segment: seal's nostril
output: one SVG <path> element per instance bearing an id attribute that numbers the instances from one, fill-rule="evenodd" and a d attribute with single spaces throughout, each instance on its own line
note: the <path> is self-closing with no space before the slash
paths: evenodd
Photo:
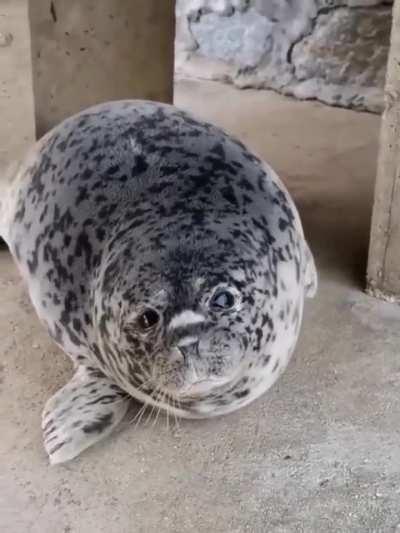
<path id="1" fill-rule="evenodd" d="M 199 344 L 197 340 L 194 341 L 196 342 L 192 342 L 187 344 L 181 345 L 183 344 L 178 344 L 178 348 L 179 350 L 182 354 L 185 359 L 190 356 L 195 356 L 199 354 Z"/>

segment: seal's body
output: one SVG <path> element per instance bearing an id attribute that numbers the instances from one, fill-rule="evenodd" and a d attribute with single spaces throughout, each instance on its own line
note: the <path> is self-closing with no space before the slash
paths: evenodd
<path id="1" fill-rule="evenodd" d="M 301 323 L 304 295 L 312 296 L 316 288 L 316 272 L 293 201 L 275 173 L 235 139 L 210 124 L 198 121 L 172 106 L 141 101 L 124 101 L 97 105 L 63 122 L 39 141 L 20 169 L 3 203 L 0 229 L 28 286 L 33 305 L 54 340 L 69 355 L 77 368 L 73 379 L 47 403 L 43 417 L 45 445 L 53 463 L 69 459 L 112 430 L 125 414 L 131 397 L 186 417 L 206 417 L 226 413 L 244 406 L 266 391 L 284 370 L 295 347 Z"/>

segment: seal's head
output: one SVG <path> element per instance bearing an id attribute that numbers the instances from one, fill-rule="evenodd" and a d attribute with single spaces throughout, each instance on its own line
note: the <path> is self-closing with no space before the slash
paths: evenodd
<path id="1" fill-rule="evenodd" d="M 145 254 L 131 263 L 128 256 L 135 253 L 133 246 L 128 246 L 105 270 L 101 287 L 102 302 L 98 321 L 103 349 L 107 351 L 107 361 L 114 359 L 122 386 L 135 397 L 138 390 L 155 399 L 169 398 L 179 403 L 180 409 L 195 411 L 204 400 L 213 409 L 210 400 L 228 390 L 233 391 L 247 369 L 251 352 L 255 348 L 258 356 L 256 315 L 260 317 L 265 296 L 257 298 L 257 287 L 266 284 L 266 278 L 257 279 L 257 272 L 246 272 L 246 260 L 235 250 L 226 250 L 222 244 L 199 250 L 177 248 L 164 254 Z"/>

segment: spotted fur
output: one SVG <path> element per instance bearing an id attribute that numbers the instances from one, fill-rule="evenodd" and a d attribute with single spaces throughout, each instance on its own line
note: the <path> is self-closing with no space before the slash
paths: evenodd
<path id="1" fill-rule="evenodd" d="M 78 370 L 73 379 L 47 403 L 44 415 L 45 447 L 53 463 L 68 460 L 111 431 L 125 414 L 128 396 L 186 417 L 206 417 L 227 413 L 248 404 L 267 390 L 285 369 L 295 346 L 301 324 L 304 295 L 313 296 L 317 282 L 313 259 L 305 240 L 297 211 L 288 193 L 272 169 L 232 137 L 213 125 L 197 120 L 173 106 L 141 101 L 123 101 L 97 105 L 63 122 L 40 141 L 22 165 L 2 205 L 0 229 L 29 288 L 34 307 L 54 340 L 71 358 Z M 159 321 L 146 332 L 140 322 L 146 309 L 151 309 Z M 228 291 L 229 308 L 212 307 L 218 291 Z"/>

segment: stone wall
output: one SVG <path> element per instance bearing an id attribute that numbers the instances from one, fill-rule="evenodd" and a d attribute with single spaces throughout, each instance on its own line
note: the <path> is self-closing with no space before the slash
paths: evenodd
<path id="1" fill-rule="evenodd" d="M 329 104 L 377 112 L 381 112 L 383 105 L 383 92 L 391 24 L 392 1 L 376 0 L 177 0 L 176 73 L 181 75 L 228 81 L 239 87 L 270 88 L 301 99 L 317 99 Z"/>

